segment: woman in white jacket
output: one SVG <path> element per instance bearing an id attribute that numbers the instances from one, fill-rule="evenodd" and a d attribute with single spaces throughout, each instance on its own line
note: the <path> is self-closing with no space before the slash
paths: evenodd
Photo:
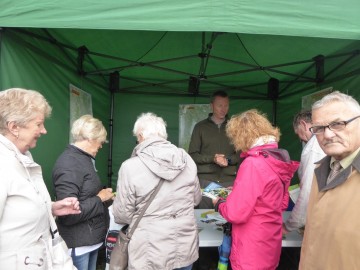
<path id="1" fill-rule="evenodd" d="M 161 179 L 163 179 L 163 184 L 138 225 L 129 243 L 129 263 L 128 270 L 146 269 L 167 270 L 179 269 L 186 270 L 191 269 L 192 265 L 198 258 L 198 231 L 193 208 L 201 201 L 201 191 L 197 175 L 196 164 L 186 152 L 167 141 L 166 125 L 163 119 L 151 113 L 145 113 L 138 118 L 135 124 L 133 132 L 139 142 L 133 152 L 132 157 L 123 163 L 119 171 L 117 186 L 117 193 L 113 205 L 114 218 L 117 223 L 130 224 L 129 231 L 138 217 L 139 213 L 146 203 Z"/>
<path id="2" fill-rule="evenodd" d="M 50 232 L 50 223 L 54 224 L 52 215 L 80 214 L 79 204 L 76 198 L 68 198 L 52 203 L 43 179 L 41 167 L 34 161 L 28 149 L 35 147 L 40 136 L 47 133 L 43 121 L 51 114 L 51 108 L 43 96 L 36 91 L 14 88 L 0 92 L 0 224 L 0 269 L 36 269 L 41 270 L 56 269 L 55 264 L 63 269 L 74 269 L 70 258 L 66 253 L 61 261 L 71 261 L 65 265 L 59 262 L 59 257 L 54 254 L 52 246 L 52 236 Z"/>

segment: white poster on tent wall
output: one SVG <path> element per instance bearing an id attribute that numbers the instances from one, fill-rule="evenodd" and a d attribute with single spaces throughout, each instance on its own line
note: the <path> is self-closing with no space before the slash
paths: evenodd
<path id="1" fill-rule="evenodd" d="M 312 104 L 333 91 L 333 87 L 330 87 L 326 88 L 308 95 L 302 97 L 302 111 L 309 110 L 311 110 Z"/>
<path id="2" fill-rule="evenodd" d="M 88 114 L 92 115 L 92 98 L 90 94 L 79 88 L 71 84 L 69 85 L 70 93 L 70 127 L 69 142 L 72 142 L 71 132 L 71 128 L 74 121 L 83 115 Z"/>
<path id="3" fill-rule="evenodd" d="M 179 107 L 179 147 L 184 149 L 188 152 L 188 149 L 191 137 L 192 131 L 196 123 L 207 118 L 209 113 L 211 112 L 210 104 L 180 104 Z"/>

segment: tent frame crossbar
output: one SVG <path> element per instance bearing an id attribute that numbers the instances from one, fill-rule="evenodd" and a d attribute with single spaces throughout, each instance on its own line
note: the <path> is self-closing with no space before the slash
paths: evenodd
<path id="1" fill-rule="evenodd" d="M 220 33 L 214 32 L 211 37 L 210 42 L 205 45 L 205 33 L 202 33 L 203 37 L 202 52 L 197 55 L 190 55 L 148 62 L 139 62 L 120 57 L 106 55 L 101 53 L 93 52 L 88 51 L 85 55 L 87 59 L 96 70 L 88 72 L 81 70 L 82 76 L 95 75 L 101 75 L 105 81 L 110 72 L 122 70 L 130 68 L 141 67 L 146 67 L 172 73 L 188 76 L 194 76 L 191 73 L 164 67 L 156 66 L 159 64 L 167 62 L 178 61 L 194 58 L 200 56 L 201 60 L 201 67 L 198 76 L 202 79 L 204 84 L 210 84 L 218 86 L 224 89 L 245 91 L 252 94 L 258 94 L 250 90 L 245 90 L 250 86 L 230 86 L 209 80 L 210 79 L 259 71 L 269 71 L 274 73 L 286 75 L 296 79 L 289 81 L 285 87 L 283 87 L 280 93 L 284 96 L 284 91 L 288 89 L 293 83 L 308 82 L 320 83 L 316 77 L 312 78 L 304 75 L 313 67 L 316 61 L 315 58 L 306 60 L 266 66 L 259 66 L 224 58 L 218 57 L 210 54 L 214 42 L 216 38 Z M 63 54 L 68 59 L 72 66 L 76 66 L 75 62 L 65 49 L 68 49 L 78 53 L 79 48 L 75 48 L 66 44 L 61 43 L 52 36 L 47 29 L 42 29 L 46 36 L 44 36 L 19 28 L 5 28 L 13 31 L 30 36 L 54 44 Z M 249 69 L 210 75 L 205 74 L 207 64 L 210 58 L 249 67 Z M 166 88 L 175 91 L 179 90 L 168 86 L 171 84 L 183 82 L 187 80 L 176 80 L 156 83 L 135 79 L 121 75 L 121 79 L 125 79 L 140 83 L 143 85 L 128 87 L 120 90 L 126 92 L 133 89 L 138 89 L 150 86 Z M 131 65 L 102 69 L 98 69 L 90 56 L 105 57 L 129 63 Z M 330 77 L 334 72 L 359 55 L 359 49 L 348 53 L 344 53 L 323 57 L 324 61 L 334 58 L 349 56 L 343 61 L 327 73 L 323 78 L 328 82 Z M 51 61 L 72 71 L 77 70 L 65 64 L 51 55 L 45 53 L 28 42 L 22 40 L 22 44 L 45 57 Z M 313 63 L 299 74 L 278 70 L 278 68 L 308 63 Z"/>

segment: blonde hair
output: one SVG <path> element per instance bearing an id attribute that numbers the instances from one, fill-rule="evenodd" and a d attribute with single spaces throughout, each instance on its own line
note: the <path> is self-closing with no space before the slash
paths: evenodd
<path id="1" fill-rule="evenodd" d="M 73 142 L 76 142 L 85 140 L 89 139 L 91 140 L 95 140 L 101 142 L 105 142 L 106 140 L 107 132 L 101 121 L 97 119 L 90 115 L 83 115 L 73 123 L 72 127 L 71 132 L 73 138 Z"/>
<path id="2" fill-rule="evenodd" d="M 36 91 L 19 88 L 12 88 L 0 92 L 0 134 L 4 135 L 8 132 L 7 123 L 13 122 L 22 127 L 25 126 L 39 114 L 43 114 L 45 118 L 46 117 L 50 117 L 52 109 L 43 95 Z"/>
<path id="3" fill-rule="evenodd" d="M 280 137 L 280 132 L 277 127 L 273 127 L 265 115 L 254 109 L 252 109 L 242 113 L 232 116 L 226 126 L 226 131 L 227 135 L 237 151 L 248 151 L 258 138 L 264 136 L 274 136 L 277 142 L 279 141 Z"/>
<path id="4" fill-rule="evenodd" d="M 133 131 L 133 135 L 137 138 L 140 134 L 144 139 L 147 139 L 151 137 L 160 137 L 167 140 L 166 123 L 162 118 L 157 116 L 156 114 L 149 112 L 147 113 L 142 113 L 137 119 L 137 120 L 134 125 Z"/>

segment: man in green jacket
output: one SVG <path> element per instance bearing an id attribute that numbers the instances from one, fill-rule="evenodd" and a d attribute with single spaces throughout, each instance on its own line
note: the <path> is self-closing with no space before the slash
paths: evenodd
<path id="1" fill-rule="evenodd" d="M 222 91 L 217 91 L 212 95 L 210 104 L 212 111 L 207 118 L 197 123 L 193 130 L 189 147 L 189 153 L 197 165 L 199 181 L 200 179 L 201 188 L 205 188 L 210 182 L 216 182 L 225 187 L 232 186 L 234 181 L 239 161 L 239 153 L 237 153 L 226 135 L 226 125 L 228 120 L 229 98 L 226 92 Z M 200 203 L 199 208 L 213 208 L 211 200 L 207 198 L 203 198 L 202 202 Z"/>
<path id="2" fill-rule="evenodd" d="M 194 127 L 189 146 L 189 153 L 197 165 L 198 175 L 200 182 L 201 188 L 205 188 L 210 182 L 215 182 L 225 187 L 232 186 L 236 175 L 238 163 L 240 159 L 229 139 L 226 134 L 226 125 L 228 120 L 229 98 L 226 92 L 222 91 L 217 91 L 212 95 L 210 104 L 212 111 L 207 118 L 197 123 Z M 219 258 L 217 246 L 216 248 L 199 248 L 199 270 L 217 269 L 218 260 Z M 203 209 L 210 209 L 214 208 L 211 199 L 203 196 L 198 208 Z"/>

